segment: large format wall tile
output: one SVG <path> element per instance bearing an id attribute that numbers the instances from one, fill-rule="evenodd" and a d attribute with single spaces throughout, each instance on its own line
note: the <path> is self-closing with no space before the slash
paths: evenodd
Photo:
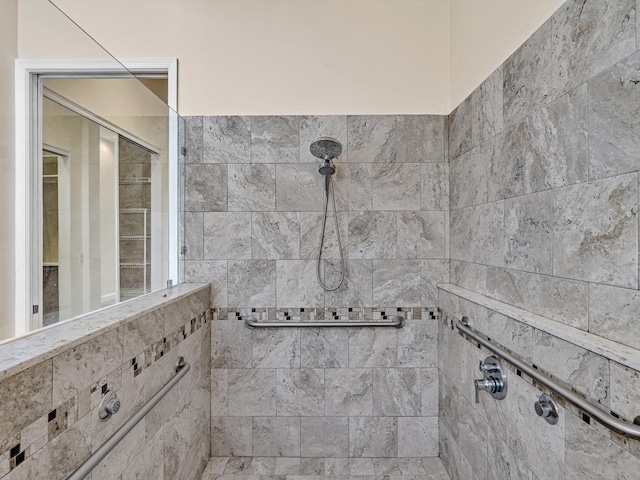
<path id="1" fill-rule="evenodd" d="M 558 189 L 555 204 L 554 251 L 554 275 L 585 280 L 616 286 L 638 288 L 638 221 L 637 217 L 638 203 L 636 173 Z"/>
<path id="2" fill-rule="evenodd" d="M 446 164 L 440 164 L 426 163 L 421 165 L 421 201 L 420 199 L 421 210 L 449 210 L 449 166 Z"/>
<path id="3" fill-rule="evenodd" d="M 373 210 L 413 210 L 420 199 L 421 185 L 421 165 L 416 163 L 385 163 L 374 165 L 372 170 L 373 186 Z"/>
<path id="4" fill-rule="evenodd" d="M 300 330 L 301 354 L 301 368 L 348 368 L 348 331 L 344 329 L 312 328 L 304 328 Z"/>
<path id="5" fill-rule="evenodd" d="M 419 370 L 410 368 L 393 368 L 389 369 L 373 369 L 373 415 L 389 417 L 398 416 L 418 416 L 421 412 L 421 388 Z"/>
<path id="6" fill-rule="evenodd" d="M 565 92 L 581 84 L 607 67 L 636 51 L 635 28 L 636 6 L 634 0 L 569 0 L 552 16 L 552 36 L 553 40 L 552 59 L 556 77 L 561 79 Z"/>
<path id="7" fill-rule="evenodd" d="M 398 418 L 398 457 L 435 457 L 438 453 L 438 417 L 404 417 Z"/>
<path id="8" fill-rule="evenodd" d="M 342 284 L 338 289 L 325 292 L 325 307 L 369 307 L 373 306 L 373 264 L 371 260 L 345 260 L 344 280 Z M 334 287 L 340 281 L 341 263 L 339 260 L 324 261 L 324 283 L 329 287 Z"/>
<path id="9" fill-rule="evenodd" d="M 454 209 L 485 203 L 487 202 L 487 178 L 488 166 L 494 154 L 494 141 L 488 141 L 451 162 L 450 167 L 450 186 L 451 184 L 450 200 L 451 208 Z"/>
<path id="10" fill-rule="evenodd" d="M 373 397 L 372 382 L 372 369 L 368 368 L 347 369 L 347 368 L 325 369 L 325 415 L 332 416 L 354 416 L 361 415 L 370 416 L 372 413 Z"/>
<path id="11" fill-rule="evenodd" d="M 325 408 L 324 401 L 325 396 L 324 373 L 323 369 L 278 369 L 277 374 L 277 412 L 278 416 L 320 416 L 324 415 Z"/>
<path id="12" fill-rule="evenodd" d="M 448 128 L 449 132 L 448 145 L 448 149 L 450 160 L 453 160 L 470 150 L 473 146 L 472 128 L 473 124 L 472 106 L 471 97 L 468 97 L 451 112 L 448 118 Z"/>
<path id="13" fill-rule="evenodd" d="M 363 327 L 359 328 L 354 328 L 349 330 L 349 367 L 393 367 L 397 365 L 397 333 L 395 329 L 383 328 L 372 328 Z"/>
<path id="14" fill-rule="evenodd" d="M 520 122 L 510 127 L 506 128 L 495 137 L 495 147 L 493 155 L 489 157 L 489 163 L 487 168 L 488 200 L 493 201 L 521 195 L 530 191 L 528 187 L 529 178 L 525 163 L 525 130 L 524 122 Z"/>
<path id="15" fill-rule="evenodd" d="M 590 80 L 588 85 L 589 93 L 589 175 L 591 179 L 637 171 L 640 167 L 640 121 L 638 123 L 640 98 L 640 54 L 635 54 Z"/>
<path id="16" fill-rule="evenodd" d="M 396 212 L 391 212 L 376 211 L 374 212 L 354 212 L 349 214 L 349 257 L 353 259 L 364 259 L 395 258 L 396 254 Z"/>
<path id="17" fill-rule="evenodd" d="M 274 307 L 276 303 L 275 287 L 276 283 L 275 260 L 229 260 L 228 265 L 228 301 L 229 305 L 239 305 L 251 307 Z"/>
<path id="18" fill-rule="evenodd" d="M 341 163 L 336 166 L 336 172 L 332 179 L 332 185 L 335 197 L 336 207 L 338 211 L 364 211 L 372 209 L 372 164 L 362 163 Z M 329 198 L 329 202 L 333 201 Z"/>
<path id="19" fill-rule="evenodd" d="M 422 291 L 421 298 L 421 305 L 424 307 L 436 306 L 438 303 L 438 294 L 437 285 L 440 283 L 449 283 L 450 279 L 450 267 L 449 260 L 444 259 L 421 260 L 421 287 Z"/>
<path id="20" fill-rule="evenodd" d="M 263 164 L 254 165 L 230 164 L 228 167 L 228 207 L 229 211 L 270 211 L 275 210 L 275 165 Z"/>
<path id="21" fill-rule="evenodd" d="M 420 262 L 413 260 L 373 260 L 373 305 L 383 307 L 392 307 L 396 305 L 403 305 L 415 307 L 420 306 L 421 298 L 421 281 Z"/>
<path id="22" fill-rule="evenodd" d="M 203 131 L 203 117 L 199 116 L 186 116 L 184 124 L 184 143 L 187 150 L 185 158 L 185 163 L 202 163 Z"/>
<path id="23" fill-rule="evenodd" d="M 402 329 L 398 331 L 398 367 L 437 367 L 438 348 L 437 339 L 437 335 L 438 325 L 436 321 L 428 320 L 422 321 L 407 321 Z"/>
<path id="24" fill-rule="evenodd" d="M 304 260 L 277 260 L 276 265 L 276 303 L 281 307 L 319 307 L 324 306 L 324 291 L 317 282 L 316 277 L 316 262 Z"/>
<path id="25" fill-rule="evenodd" d="M 495 202 L 477 206 L 451 211 L 451 255 L 453 259 L 498 266 L 502 266 L 504 261 L 504 202 Z"/>
<path id="26" fill-rule="evenodd" d="M 211 452 L 212 456 L 252 456 L 252 417 L 212 417 L 211 444 L 212 447 Z"/>
<path id="27" fill-rule="evenodd" d="M 294 417 L 290 418 L 282 417 L 253 417 L 253 455 L 270 457 L 277 456 L 293 457 L 300 456 L 300 418 Z"/>
<path id="28" fill-rule="evenodd" d="M 525 159 L 528 182 L 528 191 L 535 192 L 586 181 L 588 176 L 587 143 L 587 89 L 584 85 L 565 95 L 542 109 L 531 114 L 526 120 Z"/>
<path id="29" fill-rule="evenodd" d="M 251 118 L 251 151 L 252 163 L 290 163 L 299 161 L 299 121 L 298 117 L 292 116 L 257 116 Z"/>
<path id="30" fill-rule="evenodd" d="M 298 259 L 300 256 L 300 235 L 299 214 L 295 212 L 257 212 L 252 214 L 251 233 L 252 259 Z"/>
<path id="31" fill-rule="evenodd" d="M 629 422 L 633 422 L 640 414 L 638 411 L 638 403 L 640 400 L 640 372 L 623 366 L 615 362 L 610 362 L 611 386 L 610 385 L 611 403 L 610 401 L 611 409 Z"/>
<path id="32" fill-rule="evenodd" d="M 202 148 L 203 162 L 208 163 L 230 164 L 247 163 L 251 163 L 250 122 L 250 118 L 245 116 L 218 116 L 214 117 L 202 117 Z"/>
<path id="33" fill-rule="evenodd" d="M 343 150 L 342 154 L 336 162 L 346 162 L 348 157 L 347 150 L 347 116 L 339 116 L 327 115 L 317 116 L 308 115 L 299 117 L 300 135 L 300 150 L 299 154 L 301 163 L 317 163 L 320 161 L 310 151 L 310 145 L 317 139 L 321 137 L 328 137 L 336 139 L 342 144 Z"/>
<path id="34" fill-rule="evenodd" d="M 211 305 L 215 308 L 227 308 L 227 260 L 189 260 L 185 262 L 185 275 L 191 282 L 202 283 L 211 283 Z"/>
<path id="35" fill-rule="evenodd" d="M 472 145 L 478 145 L 491 138 L 502 130 L 504 125 L 503 108 L 503 72 L 502 67 L 498 67 L 471 95 L 472 113 Z"/>
<path id="36" fill-rule="evenodd" d="M 398 212 L 397 217 L 397 227 L 398 231 L 397 246 L 397 258 L 404 259 L 418 258 L 422 259 L 435 258 L 444 258 L 445 248 L 445 217 L 444 212 L 427 211 L 421 212 L 408 211 L 406 212 Z"/>
<path id="37" fill-rule="evenodd" d="M 185 166 L 185 211 L 227 211 L 227 184 L 228 165 L 204 164 L 189 164 Z"/>
<path id="38" fill-rule="evenodd" d="M 251 259 L 252 236 L 251 213 L 246 212 L 204 212 L 204 258 L 216 260 L 227 259 Z"/>
<path id="39" fill-rule="evenodd" d="M 442 116 L 430 115 L 398 115 L 396 118 L 396 162 L 402 162 L 413 163 L 418 162 L 443 163 L 446 161 L 444 148 L 445 140 L 445 124 L 446 118 Z"/>
<path id="40" fill-rule="evenodd" d="M 298 215 L 300 223 L 300 259 L 305 260 L 317 260 L 322 224 L 324 218 L 322 212 L 299 212 Z M 327 217 L 325 224 L 325 230 L 322 248 L 322 259 L 327 260 L 340 258 L 340 254 L 333 215 L 331 212 Z M 349 220 L 349 216 L 348 212 L 337 212 L 338 224 L 340 235 L 340 240 L 343 251 L 344 259 L 349 258 L 348 251 L 348 244 L 349 238 L 348 234 Z"/>
<path id="41" fill-rule="evenodd" d="M 640 315 L 640 291 L 633 289 L 627 289 L 591 284 L 589 288 L 589 332 L 640 350 L 640 323 L 638 319 Z"/>
<path id="42" fill-rule="evenodd" d="M 295 328 L 282 328 L 273 330 L 267 329 L 259 329 L 253 332 L 253 368 L 300 368 L 300 350 L 299 329 Z"/>
<path id="43" fill-rule="evenodd" d="M 349 162 L 359 162 L 363 163 L 382 162 L 394 162 L 396 158 L 395 146 L 396 142 L 396 120 L 395 116 L 348 116 L 348 158 Z"/>
<path id="44" fill-rule="evenodd" d="M 301 453 L 302 457 L 348 457 L 348 417 L 303 417 L 301 420 Z"/>
<path id="45" fill-rule="evenodd" d="M 349 452 L 351 457 L 396 457 L 398 449 L 398 429 L 397 418 L 393 417 L 349 417 Z"/>
<path id="46" fill-rule="evenodd" d="M 184 245 L 186 248 L 186 252 L 185 259 L 189 260 L 190 259 L 198 260 L 204 258 L 204 214 L 201 212 L 184 212 L 185 232 Z"/>
<path id="47" fill-rule="evenodd" d="M 322 211 L 324 204 L 324 183 L 318 172 L 318 168 L 316 164 L 278 164 L 276 167 L 276 210 L 281 211 Z"/>
<path id="48" fill-rule="evenodd" d="M 230 369 L 228 390 L 229 400 L 229 416 L 275 416 L 276 412 L 276 369 Z"/>

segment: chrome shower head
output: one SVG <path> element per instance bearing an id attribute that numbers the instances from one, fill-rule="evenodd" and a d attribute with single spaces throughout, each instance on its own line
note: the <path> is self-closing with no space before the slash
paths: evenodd
<path id="1" fill-rule="evenodd" d="M 339 157 L 342 152 L 342 144 L 337 140 L 330 137 L 320 137 L 310 145 L 310 152 L 316 157 L 326 161 Z"/>

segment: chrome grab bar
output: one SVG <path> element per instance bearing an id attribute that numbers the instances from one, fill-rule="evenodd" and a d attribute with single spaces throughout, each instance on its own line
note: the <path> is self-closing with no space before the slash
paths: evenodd
<path id="1" fill-rule="evenodd" d="M 456 328 L 462 332 L 523 372 L 536 381 L 545 386 L 595 419 L 608 428 L 621 434 L 634 438 L 640 438 L 640 416 L 636 417 L 633 424 L 621 420 L 591 404 L 584 398 L 571 391 L 555 382 L 485 338 L 481 336 L 472 329 L 467 316 L 456 324 Z"/>
<path id="2" fill-rule="evenodd" d="M 180 356 L 176 366 L 176 375 L 168 382 L 152 397 L 99 448 L 66 480 L 83 480 L 110 452 L 150 411 L 186 374 L 190 369 L 190 364 L 184 361 L 184 357 Z"/>
<path id="3" fill-rule="evenodd" d="M 248 316 L 245 320 L 245 326 L 249 328 L 281 328 L 304 327 L 314 328 L 323 327 L 389 327 L 402 328 L 405 323 L 405 318 L 399 315 L 392 317 L 392 320 L 388 322 L 371 322 L 367 321 L 363 322 L 330 322 L 326 321 L 320 322 L 260 322 L 253 316 Z"/>

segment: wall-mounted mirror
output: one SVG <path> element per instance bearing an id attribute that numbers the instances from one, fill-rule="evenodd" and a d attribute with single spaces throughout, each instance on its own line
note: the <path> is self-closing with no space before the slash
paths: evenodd
<path id="1" fill-rule="evenodd" d="M 12 166 L 12 211 L 0 209 L 0 217 L 9 226 L 0 236 L 6 255 L 0 257 L 0 282 L 13 285 L 0 295 L 0 342 L 43 328 L 64 328 L 64 321 L 180 282 L 179 233 L 181 214 L 183 121 L 166 102 L 176 103 L 176 60 L 128 60 L 126 67 L 116 60 L 46 0 L 23 2 L 9 0 L 1 6 L 0 28 L 10 41 L 4 42 L 0 51 L 0 85 L 13 85 L 12 89 L 0 88 L 0 106 L 11 105 L 15 115 L 2 114 L 2 123 L 12 123 L 13 137 L 0 132 L 0 162 Z M 41 32 L 56 30 L 55 39 Z"/>

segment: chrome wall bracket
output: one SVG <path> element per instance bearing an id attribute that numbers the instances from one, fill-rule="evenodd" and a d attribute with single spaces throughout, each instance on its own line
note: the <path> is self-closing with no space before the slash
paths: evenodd
<path id="1" fill-rule="evenodd" d="M 554 425 L 558 423 L 558 410 L 555 403 L 550 396 L 546 394 L 542 394 L 539 398 L 534 404 L 534 408 L 537 415 L 545 419 L 549 424 Z"/>
<path id="2" fill-rule="evenodd" d="M 479 391 L 487 391 L 494 398 L 498 400 L 502 400 L 506 397 L 508 384 L 506 374 L 499 360 L 493 356 L 489 356 L 484 361 L 479 363 L 479 369 L 483 374 L 484 378 L 480 379 L 474 380 L 475 396 L 475 403 L 479 403 Z"/>

